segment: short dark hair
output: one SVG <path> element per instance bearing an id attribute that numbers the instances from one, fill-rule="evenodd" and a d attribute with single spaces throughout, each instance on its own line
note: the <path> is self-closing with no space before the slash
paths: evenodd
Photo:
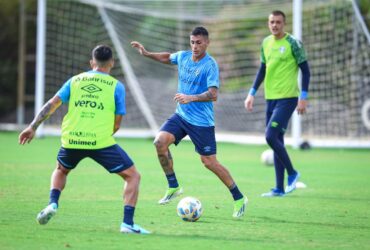
<path id="1" fill-rule="evenodd" d="M 283 16 L 284 23 L 286 20 L 286 16 L 284 12 L 280 10 L 275 10 L 270 13 L 275 16 L 279 16 L 279 15 Z"/>
<path id="2" fill-rule="evenodd" d="M 92 58 L 98 61 L 99 62 L 106 62 L 113 58 L 113 55 L 112 50 L 109 46 L 105 45 L 98 45 L 93 49 L 92 54 Z"/>
<path id="3" fill-rule="evenodd" d="M 208 38 L 209 35 L 207 29 L 203 27 L 199 26 L 200 27 L 195 27 L 191 33 L 191 35 L 196 36 L 201 35 L 207 38 Z"/>

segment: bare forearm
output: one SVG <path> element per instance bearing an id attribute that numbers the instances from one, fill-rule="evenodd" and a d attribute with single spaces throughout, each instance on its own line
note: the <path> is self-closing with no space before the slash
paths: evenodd
<path id="1" fill-rule="evenodd" d="M 215 101 L 217 100 L 217 96 L 216 96 L 208 90 L 206 92 L 196 95 L 192 95 L 191 97 L 191 101 L 194 102 L 202 102 Z"/>
<path id="2" fill-rule="evenodd" d="M 132 41 L 131 44 L 132 47 L 138 50 L 138 52 L 142 55 L 152 59 L 159 62 L 167 64 L 170 64 L 170 53 L 166 52 L 161 52 L 155 53 L 157 52 L 151 52 L 147 51 L 143 45 L 139 42 L 135 41 Z"/>
<path id="3" fill-rule="evenodd" d="M 54 97 L 48 101 L 42 108 L 41 110 L 34 119 L 31 123 L 30 126 L 35 131 L 41 123 L 50 117 L 61 104 L 62 103 L 59 97 Z"/>
<path id="4" fill-rule="evenodd" d="M 180 93 L 177 93 L 174 98 L 175 101 L 180 103 L 182 104 L 186 104 L 192 102 L 204 102 L 217 101 L 217 96 L 218 92 L 217 88 L 213 87 L 210 87 L 208 90 L 200 94 L 194 95 L 188 95 Z"/>
<path id="5" fill-rule="evenodd" d="M 41 110 L 34 119 L 31 123 L 30 125 L 35 132 L 36 130 L 41 123 L 45 120 L 49 118 L 52 113 L 51 112 L 52 104 L 48 102 L 43 106 Z"/>
<path id="6" fill-rule="evenodd" d="M 148 52 L 146 51 L 143 55 L 154 60 L 162 63 L 169 64 L 170 62 L 170 53 L 166 52 L 157 52 L 159 53 L 152 52 Z"/>

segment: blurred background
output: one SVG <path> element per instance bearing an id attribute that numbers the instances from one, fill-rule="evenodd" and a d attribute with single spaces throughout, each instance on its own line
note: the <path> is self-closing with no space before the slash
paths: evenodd
<path id="1" fill-rule="evenodd" d="M 16 0 L 14 1 L 0 0 L 0 30 L 1 28 L 0 43 L 1 48 L 0 52 L 3 63 L 1 68 L 0 89 L 0 123 L 17 123 L 17 101 L 20 96 L 26 111 L 24 122 L 29 122 L 32 118 L 34 114 L 35 75 L 36 31 L 37 0 Z M 18 85 L 19 81 L 24 81 L 24 89 L 19 89 Z"/>
<path id="2" fill-rule="evenodd" d="M 170 1 L 80 0 L 47 0 L 45 26 L 46 36 L 45 54 L 43 58 L 45 62 L 44 91 L 43 102 L 52 97 L 67 79 L 73 75 L 87 70 L 91 50 L 97 43 L 106 43 L 114 48 L 117 61 L 113 74 L 126 84 L 128 113 L 123 123 L 123 135 L 134 134 L 139 130 L 145 131 L 143 135 L 151 135 L 174 110 L 175 104 L 170 101 L 176 89 L 176 71 L 174 67 L 153 64 L 150 60 L 140 57 L 128 46 L 131 40 L 141 41 L 150 51 L 173 51 L 188 49 L 188 34 L 195 25 L 205 25 L 210 32 L 211 38 L 210 54 L 219 62 L 222 83 L 220 100 L 216 104 L 216 128 L 220 135 L 225 134 L 233 141 L 249 141 L 260 136 L 263 144 L 264 111 L 263 88 L 259 92 L 256 102 L 256 112 L 247 115 L 243 107 L 244 98 L 252 83 L 259 64 L 259 49 L 262 39 L 269 34 L 267 23 L 268 14 L 274 9 L 282 9 L 287 15 L 287 32 L 293 33 L 294 19 L 293 1 L 273 0 L 185 1 Z M 307 1 L 303 0 L 302 6 L 301 38 L 306 49 L 311 68 L 310 103 L 309 113 L 301 121 L 301 141 L 309 141 L 313 144 L 325 145 L 325 141 L 337 142 L 342 140 L 346 146 L 368 146 L 370 141 L 370 41 L 368 36 L 370 24 L 370 0 L 321 0 Z M 37 13 L 37 0 L 0 0 L 1 48 L 0 52 L 3 59 L 0 82 L 0 130 L 16 130 L 31 122 L 35 112 L 35 91 Z M 46 128 L 57 129 L 67 108 L 63 106 L 46 124 Z"/>

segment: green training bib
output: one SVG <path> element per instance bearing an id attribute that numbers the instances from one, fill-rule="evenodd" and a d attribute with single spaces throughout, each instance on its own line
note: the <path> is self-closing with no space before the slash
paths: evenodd
<path id="1" fill-rule="evenodd" d="M 87 72 L 74 76 L 71 81 L 70 92 L 70 98 L 68 107 L 68 111 L 63 120 L 62 127 L 62 145 L 65 148 L 80 149 L 100 149 L 116 144 L 115 140 L 112 135 L 113 134 L 115 115 L 115 105 L 114 92 L 118 81 L 114 78 L 107 74 L 92 72 Z"/>

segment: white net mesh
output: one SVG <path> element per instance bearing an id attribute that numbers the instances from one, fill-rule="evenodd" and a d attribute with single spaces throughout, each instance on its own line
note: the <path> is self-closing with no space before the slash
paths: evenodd
<path id="1" fill-rule="evenodd" d="M 287 15 L 288 24 L 285 31 L 292 32 L 292 1 L 286 1 L 165 1 L 91 1 L 87 0 L 75 1 L 47 1 L 46 98 L 50 98 L 68 77 L 88 69 L 91 49 L 97 44 L 104 43 L 113 46 L 116 53 L 122 49 L 139 84 L 145 100 L 138 100 L 130 88 L 130 84 L 126 84 L 127 95 L 127 114 L 122 125 L 126 128 L 150 129 L 151 125 L 144 114 L 141 105 L 146 102 L 158 126 L 175 110 L 175 103 L 171 100 L 177 89 L 177 76 L 176 67 L 157 63 L 141 56 L 130 45 L 130 41 L 138 40 L 150 51 L 162 51 L 173 52 L 189 48 L 189 34 L 193 27 L 200 25 L 205 26 L 210 33 L 211 44 L 208 51 L 218 62 L 220 67 L 221 85 L 219 99 L 215 104 L 216 132 L 239 133 L 264 136 L 264 110 L 263 87 L 257 93 L 254 113 L 246 113 L 243 102 L 252 83 L 259 65 L 259 53 L 261 40 L 269 34 L 267 23 L 268 14 L 275 9 L 282 9 Z M 366 128 L 361 110 L 367 98 L 370 98 L 370 48 L 369 43 L 354 13 L 351 2 L 346 0 L 326 1 L 303 1 L 302 37 L 308 56 L 311 69 L 310 102 L 309 112 L 302 120 L 302 135 L 304 139 L 318 138 L 348 139 L 352 141 L 370 140 L 370 128 Z M 113 75 L 126 83 L 128 72 L 124 72 L 121 67 L 120 55 L 118 55 Z M 60 122 L 64 109 L 47 122 L 55 125 Z M 112 33 L 118 37 L 118 44 L 112 41 Z M 368 110 L 364 118 L 370 119 Z M 107 28 L 107 23 L 112 25 L 112 29 Z M 106 15 L 106 19 L 102 18 L 102 13 Z"/>

